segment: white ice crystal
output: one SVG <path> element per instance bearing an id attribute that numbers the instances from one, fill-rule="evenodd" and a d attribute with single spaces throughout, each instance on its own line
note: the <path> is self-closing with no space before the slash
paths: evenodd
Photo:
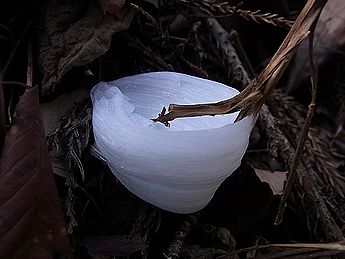
<path id="1" fill-rule="evenodd" d="M 91 94 L 93 105 L 93 128 L 95 139 L 95 147 L 105 160 L 113 172 L 126 188 L 144 200 L 160 208 L 177 213 L 190 213 L 200 210 L 208 204 L 220 184 L 239 166 L 248 144 L 249 137 L 253 124 L 253 117 L 248 117 L 238 122 L 234 123 L 237 113 L 219 116 L 207 116 L 188 118 L 180 118 L 173 121 L 169 129 L 160 123 L 155 123 L 150 120 L 157 117 L 163 106 L 173 103 L 182 104 L 190 104 L 214 102 L 229 98 L 236 95 L 238 91 L 220 83 L 174 72 L 155 72 L 127 77 L 111 82 L 101 82 L 92 89 Z"/>

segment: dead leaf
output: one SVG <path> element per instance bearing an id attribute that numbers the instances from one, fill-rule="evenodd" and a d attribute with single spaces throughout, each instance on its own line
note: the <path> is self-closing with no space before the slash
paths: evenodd
<path id="1" fill-rule="evenodd" d="M 93 1 L 66 1 L 63 5 L 58 1 L 50 1 L 42 16 L 39 45 L 39 61 L 41 69 L 43 73 L 42 86 L 42 91 L 45 96 L 55 91 L 56 84 L 60 81 L 64 74 L 74 67 L 81 66 L 88 64 L 106 52 L 110 45 L 112 35 L 117 32 L 128 28 L 135 13 L 133 9 L 128 10 L 121 20 L 109 15 L 105 15 L 98 4 Z M 87 7 L 84 2 L 90 2 Z"/>
<path id="2" fill-rule="evenodd" d="M 13 125 L 7 135 L 1 156 L 0 169 L 0 258 L 55 258 L 60 255 L 65 258 L 71 258 L 71 250 L 66 232 L 61 206 L 52 174 L 51 167 L 48 155 L 39 108 L 38 95 L 38 90 L 36 87 L 26 91 L 17 104 Z"/>
<path id="3" fill-rule="evenodd" d="M 315 60 L 318 64 L 320 66 L 327 64 L 332 59 L 336 53 L 340 54 L 340 50 L 345 48 L 345 18 L 344 14 L 345 8 L 345 1 L 341 0 L 329 0 L 325 6 L 320 16 L 314 35 L 314 50 Z M 298 49 L 289 74 L 289 81 L 286 89 L 289 92 L 296 90 L 309 79 L 308 58 L 308 42 L 304 41 Z"/>
<path id="4" fill-rule="evenodd" d="M 277 171 L 273 172 L 269 170 L 265 170 L 253 167 L 256 174 L 261 181 L 264 182 L 268 183 L 274 195 L 281 195 L 283 192 L 284 188 L 284 184 L 287 178 L 287 171 Z"/>

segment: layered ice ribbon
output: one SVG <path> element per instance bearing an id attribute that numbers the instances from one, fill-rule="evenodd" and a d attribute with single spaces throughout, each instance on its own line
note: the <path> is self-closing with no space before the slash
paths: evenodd
<path id="1" fill-rule="evenodd" d="M 247 117 L 238 122 L 234 122 L 238 113 L 223 115 L 175 119 L 169 128 L 160 123 L 154 123 L 151 119 L 156 117 L 163 106 L 171 103 L 186 104 L 209 103 L 227 99 L 239 93 L 236 89 L 217 82 L 179 73 L 169 72 L 154 72 L 126 77 L 110 82 L 100 82 L 91 91 L 93 106 L 92 122 L 96 149 L 122 184 L 130 191 L 142 199 L 160 208 L 177 213 L 191 213 L 202 209 L 209 203 L 220 184 L 238 168 L 248 145 L 250 135 L 254 122 L 253 116 Z"/>

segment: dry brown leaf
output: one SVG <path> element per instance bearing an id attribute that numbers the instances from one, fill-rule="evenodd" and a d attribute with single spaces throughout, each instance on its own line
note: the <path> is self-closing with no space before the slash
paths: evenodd
<path id="1" fill-rule="evenodd" d="M 344 16 L 345 8 L 345 0 L 330 0 L 325 6 L 322 12 L 317 26 L 316 26 L 314 38 L 314 53 L 316 57 L 315 59 L 321 67 L 335 57 L 333 55 L 345 49 L 345 14 Z M 287 87 L 287 91 L 292 91 L 298 88 L 309 78 L 308 61 L 308 45 L 305 41 L 298 49 L 292 66 L 289 75 L 289 81 Z"/>
<path id="2" fill-rule="evenodd" d="M 89 1 L 89 6 L 84 6 L 84 1 L 66 1 L 63 5 L 58 1 L 50 1 L 42 16 L 40 34 L 39 61 L 41 69 L 43 73 L 42 86 L 42 91 L 44 95 L 54 92 L 57 83 L 60 81 L 64 74 L 74 67 L 81 66 L 88 64 L 106 52 L 110 45 L 112 35 L 117 32 L 128 28 L 136 11 L 131 9 L 125 14 L 121 20 L 109 15 L 105 15 L 98 4 L 93 1 Z"/>
<path id="3" fill-rule="evenodd" d="M 71 250 L 66 232 L 62 211 L 52 173 L 44 135 L 38 100 L 38 90 L 36 87 L 26 91 L 17 104 L 13 125 L 7 135 L 1 156 L 0 167 L 0 258 L 55 258 L 59 255 L 65 258 L 71 258 Z"/>
<path id="4" fill-rule="evenodd" d="M 284 188 L 284 184 L 287 178 L 287 171 L 277 171 L 273 172 L 269 170 L 265 170 L 253 167 L 256 174 L 261 181 L 264 182 L 268 183 L 274 195 L 281 195 L 283 192 Z"/>

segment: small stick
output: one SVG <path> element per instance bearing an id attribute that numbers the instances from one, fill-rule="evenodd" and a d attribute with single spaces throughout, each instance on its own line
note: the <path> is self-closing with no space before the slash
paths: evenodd
<path id="1" fill-rule="evenodd" d="M 33 85 L 33 58 L 32 47 L 32 43 L 30 39 L 29 41 L 28 50 L 27 71 L 27 80 L 26 84 L 28 88 L 31 88 Z"/>

